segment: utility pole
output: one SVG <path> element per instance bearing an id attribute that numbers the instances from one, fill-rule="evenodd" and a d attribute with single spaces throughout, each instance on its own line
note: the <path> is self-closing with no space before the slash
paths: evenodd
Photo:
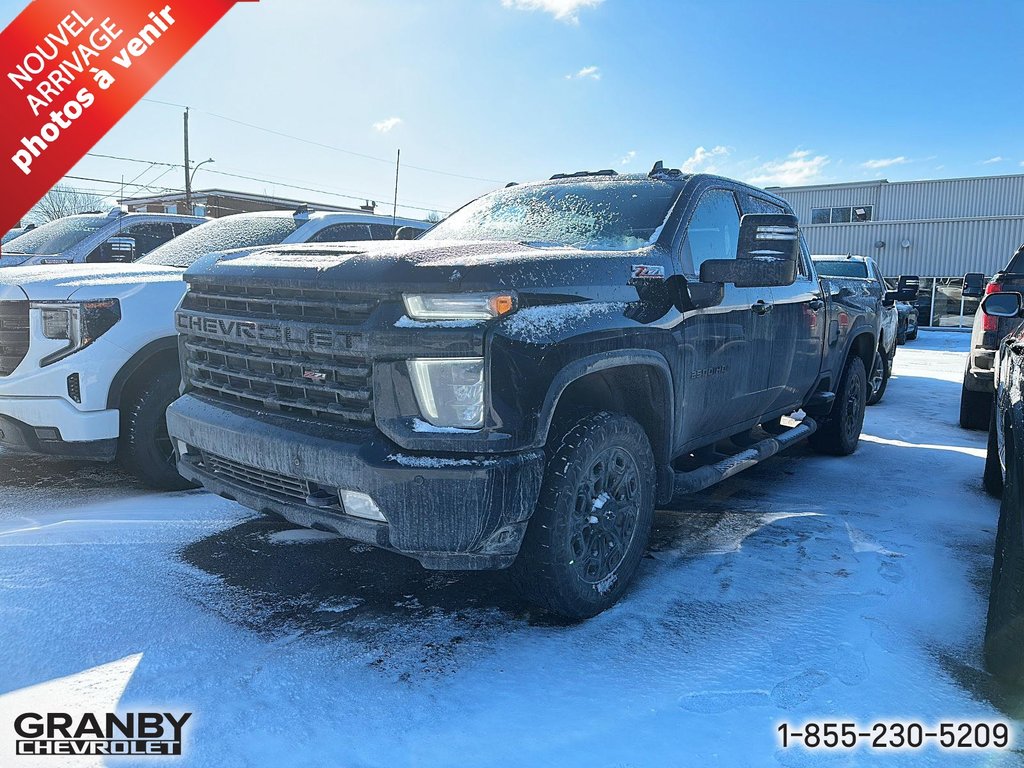
<path id="1" fill-rule="evenodd" d="M 393 227 L 396 223 L 397 211 L 397 203 L 399 179 L 400 159 L 400 149 L 397 149 L 395 183 L 394 198 L 393 209 Z"/>
<path id="2" fill-rule="evenodd" d="M 189 110 L 186 106 L 184 114 L 184 161 L 185 183 L 185 194 L 186 214 L 192 215 L 191 173 L 189 151 Z"/>

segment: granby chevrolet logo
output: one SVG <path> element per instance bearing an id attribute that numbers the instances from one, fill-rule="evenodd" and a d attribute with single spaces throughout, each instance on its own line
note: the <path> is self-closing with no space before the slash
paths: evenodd
<path id="1" fill-rule="evenodd" d="M 120 715 L 111 713 L 74 715 L 61 712 L 44 713 L 27 712 L 15 717 L 14 728 L 18 738 L 15 742 L 15 754 L 22 756 L 120 755 L 151 756 L 182 755 L 182 729 L 193 713 L 130 712 Z"/>
<path id="2" fill-rule="evenodd" d="M 224 318 L 196 315 L 178 311 L 176 315 L 176 327 L 180 333 L 194 333 L 202 336 L 234 340 L 242 343 L 251 342 L 264 342 L 296 346 L 338 349 L 348 349 L 352 347 L 352 335 L 327 328 L 321 328 L 300 324 L 233 320 Z"/>

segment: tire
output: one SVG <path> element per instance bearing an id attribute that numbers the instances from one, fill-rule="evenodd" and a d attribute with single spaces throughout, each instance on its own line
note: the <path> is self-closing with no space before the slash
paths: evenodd
<path id="1" fill-rule="evenodd" d="M 1024 686 L 1024 619 L 1024 534 L 1022 530 L 1024 506 L 1021 483 L 1021 467 L 1008 456 L 1006 484 L 1000 509 L 985 637 L 984 653 L 986 666 L 991 673 L 1010 685 Z M 1007 443 L 1007 451 L 1011 451 L 1011 444 Z"/>
<path id="2" fill-rule="evenodd" d="M 913 331 L 909 331 L 904 338 L 908 341 L 915 341 L 918 337 L 918 329 L 916 327 Z"/>
<path id="3" fill-rule="evenodd" d="M 986 492 L 997 499 L 1002 496 L 1004 485 L 1003 473 L 998 451 L 998 442 L 995 424 L 995 409 L 994 407 L 990 419 L 986 458 L 983 479 L 983 485 Z"/>
<path id="4" fill-rule="evenodd" d="M 167 432 L 165 413 L 168 406 L 179 397 L 180 374 L 177 369 L 159 370 L 152 378 L 142 384 L 122 402 L 121 442 L 119 456 L 122 465 L 149 487 L 158 490 L 182 490 L 195 486 L 179 475 L 176 469 L 170 439 Z"/>
<path id="5" fill-rule="evenodd" d="M 965 382 L 961 395 L 959 424 L 962 428 L 972 430 L 984 430 L 989 422 L 990 413 L 992 406 L 992 394 L 987 392 L 981 392 L 968 389 Z"/>
<path id="6" fill-rule="evenodd" d="M 859 357 L 851 356 L 847 362 L 836 395 L 836 401 L 830 414 L 809 438 L 810 445 L 818 452 L 831 455 L 843 456 L 852 454 L 857 448 L 864 418 L 868 389 L 867 379 L 863 362 Z"/>
<path id="7" fill-rule="evenodd" d="M 908 337 L 906 332 L 899 332 L 897 335 L 897 345 L 904 345 L 907 341 Z"/>
<path id="8" fill-rule="evenodd" d="M 866 404 L 869 406 L 877 404 L 884 396 L 891 373 L 891 369 L 892 363 L 890 359 L 882 350 L 878 350 L 876 353 L 872 374 L 869 378 L 869 394 Z"/>
<path id="9" fill-rule="evenodd" d="M 526 600 L 551 613 L 572 621 L 592 617 L 612 606 L 625 593 L 641 561 L 653 523 L 655 491 L 655 463 L 650 443 L 642 427 L 633 419 L 623 415 L 601 412 L 585 416 L 549 443 L 549 457 L 538 504 L 529 525 L 521 550 L 511 569 L 512 583 Z"/>

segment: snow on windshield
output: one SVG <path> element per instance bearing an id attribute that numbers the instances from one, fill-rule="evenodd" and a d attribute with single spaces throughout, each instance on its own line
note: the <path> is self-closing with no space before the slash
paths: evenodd
<path id="1" fill-rule="evenodd" d="M 65 252 L 108 224 L 111 220 L 105 215 L 78 215 L 65 217 L 40 226 L 10 240 L 4 247 L 4 253 L 13 254 L 53 255 Z"/>
<path id="2" fill-rule="evenodd" d="M 303 223 L 292 216 L 280 216 L 261 214 L 239 214 L 210 221 L 196 227 L 157 248 L 137 262 L 183 268 L 187 268 L 200 258 L 210 253 L 237 248 L 259 247 L 280 244 Z"/>
<path id="3" fill-rule="evenodd" d="M 619 180 L 586 181 L 505 188 L 480 198 L 453 214 L 419 239 L 424 240 L 492 240 L 521 242 L 541 247 L 572 247 L 593 250 L 627 251 L 652 244 L 657 238 L 679 192 L 679 186 L 658 180 Z"/>

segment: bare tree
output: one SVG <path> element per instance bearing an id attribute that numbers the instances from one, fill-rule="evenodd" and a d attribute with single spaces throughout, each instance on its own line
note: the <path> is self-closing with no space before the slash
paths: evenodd
<path id="1" fill-rule="evenodd" d="M 58 183 L 29 211 L 25 218 L 27 222 L 43 223 L 71 215 L 81 213 L 98 210 L 103 198 L 97 195 L 85 192 L 65 184 Z"/>
<path id="2" fill-rule="evenodd" d="M 438 223 L 443 220 L 444 216 L 440 212 L 436 211 L 430 211 L 426 217 L 426 221 L 430 223 L 434 224 Z"/>

